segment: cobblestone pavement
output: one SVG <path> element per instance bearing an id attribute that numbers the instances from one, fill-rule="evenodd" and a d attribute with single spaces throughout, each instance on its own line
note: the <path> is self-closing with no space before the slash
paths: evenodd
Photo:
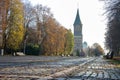
<path id="1" fill-rule="evenodd" d="M 73 72 L 74 73 L 70 75 L 63 78 L 56 78 L 56 80 L 120 80 L 120 69 L 117 68 L 115 64 L 108 63 L 109 60 L 101 59 L 103 58 L 99 58 L 95 60 L 89 63 L 88 63 L 85 65 L 81 67 L 80 66 L 78 70 Z"/>
<path id="2" fill-rule="evenodd" d="M 37 56 L 15 56 L 17 57 L 9 56 L 0 56 L 0 80 L 39 80 L 50 79 L 56 76 L 56 72 L 57 73 L 61 72 L 59 73 L 61 74 L 57 75 L 59 78 L 61 75 L 62 71 L 66 71 L 66 73 L 69 73 L 75 70 L 80 66 L 78 65 L 83 65 L 90 61 L 94 60 L 96 58 L 88 58 L 72 57 L 53 57 Z"/>
<path id="3" fill-rule="evenodd" d="M 49 57 L 41 56 L 43 57 L 33 56 L 21 56 L 17 57 L 7 56 L 0 56 L 0 80 L 120 80 L 120 69 L 115 66 L 117 65 L 109 63 L 109 60 L 102 59 L 100 56 L 99 58 L 97 57 L 82 58 L 78 57 Z"/>

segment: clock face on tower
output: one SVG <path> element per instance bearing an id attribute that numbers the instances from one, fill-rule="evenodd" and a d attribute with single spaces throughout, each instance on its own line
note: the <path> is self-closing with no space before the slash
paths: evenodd
<path id="1" fill-rule="evenodd" d="M 80 26 L 78 24 L 76 27 L 76 31 L 80 31 Z"/>
<path id="2" fill-rule="evenodd" d="M 74 34 L 75 32 L 75 36 L 81 36 L 82 33 L 80 32 L 82 32 L 81 27 L 80 25 L 76 25 L 75 27 Z"/>

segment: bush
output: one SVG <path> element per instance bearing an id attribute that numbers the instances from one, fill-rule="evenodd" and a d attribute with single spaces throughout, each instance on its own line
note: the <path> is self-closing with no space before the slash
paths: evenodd
<path id="1" fill-rule="evenodd" d="M 26 47 L 26 49 L 25 54 L 28 55 L 40 55 L 40 50 L 39 45 L 33 44 L 28 44 Z"/>
<path id="2" fill-rule="evenodd" d="M 77 48 L 76 53 L 77 54 L 75 55 L 80 56 L 80 52 Z"/>

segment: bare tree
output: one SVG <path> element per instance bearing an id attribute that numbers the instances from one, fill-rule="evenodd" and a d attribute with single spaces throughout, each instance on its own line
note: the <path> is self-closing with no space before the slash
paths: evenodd
<path id="1" fill-rule="evenodd" d="M 36 20 L 35 19 L 37 28 L 38 38 L 38 44 L 41 45 L 43 41 L 47 34 L 46 33 L 46 25 L 48 19 L 50 19 L 48 18 L 52 16 L 52 12 L 51 14 L 50 9 L 45 6 L 40 5 L 36 5 L 34 8 L 35 12 L 35 16 Z"/>
<path id="2" fill-rule="evenodd" d="M 115 55 L 119 55 L 120 47 L 120 0 L 102 0 L 106 3 L 105 6 L 107 19 L 108 23 L 107 21 L 107 26 L 106 31 L 107 29 L 105 36 L 106 34 L 105 40 L 105 44 L 106 48 L 115 52 Z"/>

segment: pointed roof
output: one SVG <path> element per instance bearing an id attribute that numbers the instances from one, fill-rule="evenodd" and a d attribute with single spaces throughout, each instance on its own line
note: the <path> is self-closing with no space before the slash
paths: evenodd
<path id="1" fill-rule="evenodd" d="M 79 9 L 77 9 L 76 20 L 75 18 L 74 25 L 81 25 L 82 24 L 80 18 L 79 13 Z"/>

